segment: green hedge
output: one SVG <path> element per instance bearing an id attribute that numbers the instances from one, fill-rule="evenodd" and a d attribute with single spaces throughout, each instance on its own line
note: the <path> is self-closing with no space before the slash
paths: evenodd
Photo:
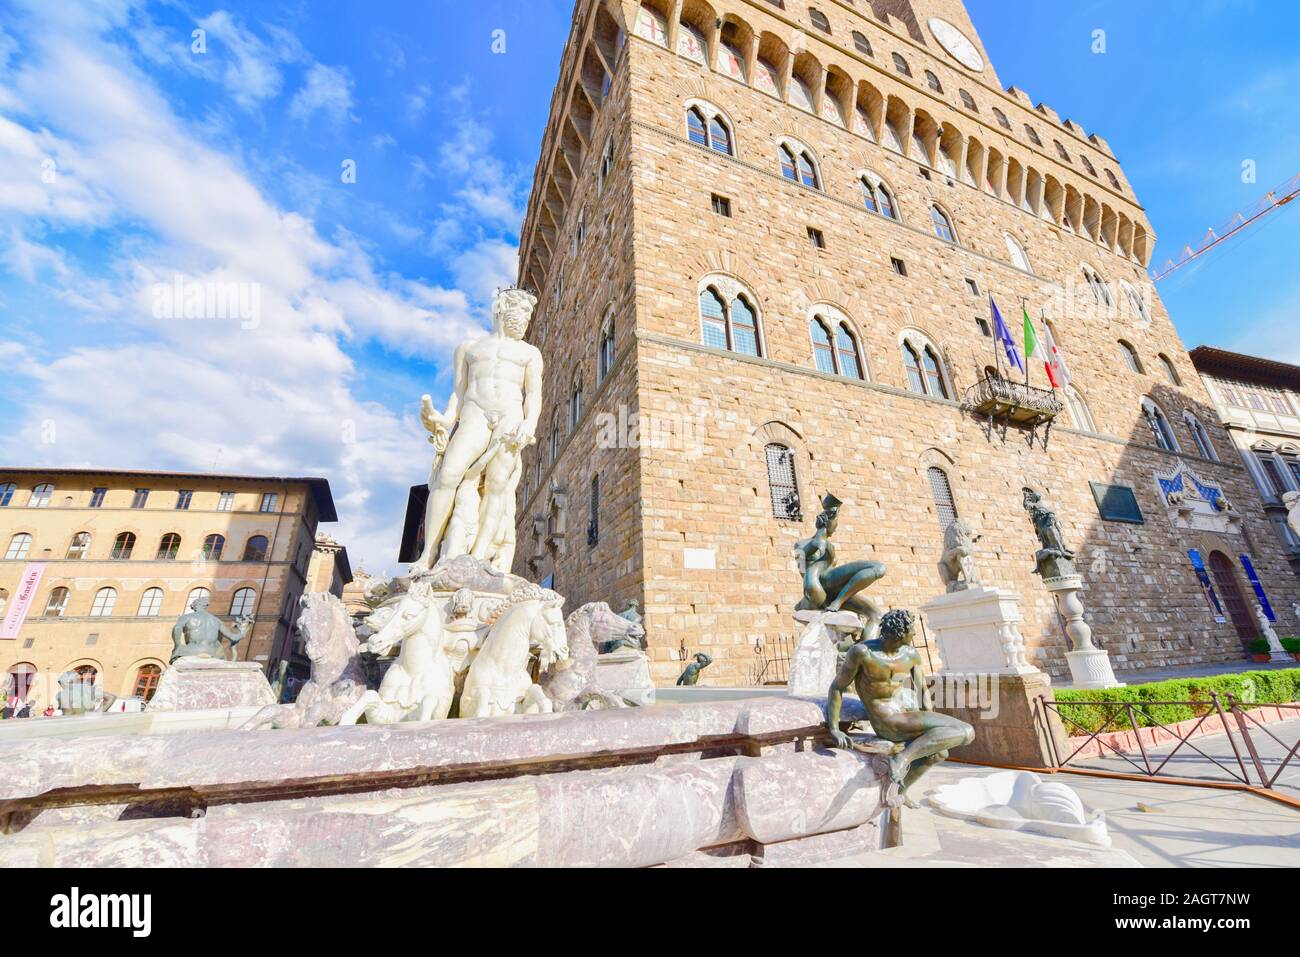
<path id="1" fill-rule="evenodd" d="M 1170 680 L 1103 690 L 1060 690 L 1055 695 L 1068 735 L 1091 733 L 1105 726 L 1107 732 L 1132 728 L 1126 711 L 1120 710 L 1114 721 L 1106 722 L 1117 713 L 1115 709 L 1093 704 L 1070 704 L 1079 701 L 1132 703 L 1136 705 L 1154 701 L 1177 702 L 1206 702 L 1201 704 L 1151 705 L 1135 708 L 1134 714 L 1139 726 L 1168 725 L 1200 716 L 1214 710 L 1211 693 L 1217 692 L 1226 709 L 1226 695 L 1232 694 L 1244 709 L 1265 704 L 1300 702 L 1300 669 L 1246 672 Z"/>

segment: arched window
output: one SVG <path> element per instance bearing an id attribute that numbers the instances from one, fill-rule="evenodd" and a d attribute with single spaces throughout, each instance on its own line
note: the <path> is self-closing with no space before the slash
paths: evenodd
<path id="1" fill-rule="evenodd" d="M 114 560 L 128 560 L 131 558 L 136 540 L 136 534 L 129 532 L 122 532 L 115 538 L 110 557 Z"/>
<path id="2" fill-rule="evenodd" d="M 1032 272 L 1031 264 L 1025 251 L 1021 245 L 1011 236 L 1007 233 L 1005 240 L 1012 264 L 1018 268 L 1026 272 Z"/>
<path id="3" fill-rule="evenodd" d="M 1053 142 L 1059 157 L 1064 161 L 1068 163 L 1072 162 L 1071 156 L 1061 142 L 1058 140 Z"/>
<path id="4" fill-rule="evenodd" d="M 257 535 L 251 537 L 247 540 L 243 556 L 243 562 L 262 562 L 267 560 L 267 555 L 269 544 L 267 536 Z"/>
<path id="5" fill-rule="evenodd" d="M 664 15 L 646 3 L 642 3 L 638 12 L 634 27 L 635 34 L 667 48 L 667 21 Z"/>
<path id="6" fill-rule="evenodd" d="M 708 145 L 708 136 L 706 122 L 699 108 L 690 108 L 686 113 L 688 136 L 691 141 L 698 145 Z"/>
<path id="7" fill-rule="evenodd" d="M 1026 124 L 1025 129 L 1030 141 L 1037 146 L 1042 147 L 1042 141 L 1034 128 L 1028 124 Z"/>
<path id="8" fill-rule="evenodd" d="M 152 618 L 159 614 L 163 599 L 163 589 L 156 587 L 151 587 L 142 594 L 136 617 Z"/>
<path id="9" fill-rule="evenodd" d="M 65 613 L 70 593 L 67 587 L 56 587 L 50 594 L 44 613 L 44 617 L 62 617 Z"/>
<path id="10" fill-rule="evenodd" d="M 204 540 L 202 551 L 203 559 L 207 561 L 220 561 L 223 553 L 225 542 L 225 538 L 218 534 L 210 534 Z"/>
<path id="11" fill-rule="evenodd" d="M 932 90 L 939 93 L 944 93 L 943 88 L 939 79 L 932 71 L 926 70 L 925 76 L 928 87 Z M 966 95 L 969 99 L 969 94 Z"/>
<path id="12" fill-rule="evenodd" d="M 85 558 L 88 552 L 91 542 L 91 533 L 82 531 L 75 534 L 72 538 L 65 557 L 69 560 L 80 560 Z"/>
<path id="13" fill-rule="evenodd" d="M 728 305 L 714 286 L 709 286 L 702 291 L 700 297 L 700 309 L 702 328 L 702 340 L 706 345 L 752 356 L 761 356 L 761 351 L 756 312 L 745 294 L 739 292 Z"/>
<path id="14" fill-rule="evenodd" d="M 947 474 L 940 468 L 931 466 L 927 470 L 927 477 L 930 485 L 938 519 L 941 531 L 946 532 L 948 528 L 958 517 L 955 501 Z"/>
<path id="15" fill-rule="evenodd" d="M 244 617 L 252 614 L 256 601 L 256 593 L 254 589 L 246 587 L 237 590 L 233 595 L 229 614 L 234 617 Z"/>
<path id="16" fill-rule="evenodd" d="M 1122 187 L 1115 173 L 1111 170 L 1107 168 L 1106 173 L 1109 180 L 1114 189 L 1118 191 L 1122 191 Z"/>
<path id="17" fill-rule="evenodd" d="M 602 383 L 612 370 L 615 359 L 615 326 L 612 308 L 607 311 L 602 327 L 598 346 L 597 363 L 597 384 Z"/>
<path id="18" fill-rule="evenodd" d="M 34 489 L 28 503 L 28 507 L 38 508 L 45 507 L 50 504 L 55 488 L 53 484 L 39 484 Z"/>
<path id="19" fill-rule="evenodd" d="M 1009 130 L 1011 129 L 1011 125 L 1005 113 L 998 108 L 994 107 L 993 112 L 998 123 L 1005 129 Z"/>
<path id="20" fill-rule="evenodd" d="M 856 338 L 845 322 L 819 313 L 809 322 L 816 368 L 822 372 L 861 380 L 865 378 L 861 356 Z"/>
<path id="21" fill-rule="evenodd" d="M 552 422 L 549 453 L 551 462 L 555 462 L 558 458 L 564 435 L 561 418 L 560 409 L 557 407 L 552 416 Z"/>
<path id="22" fill-rule="evenodd" d="M 583 410 L 583 386 L 580 374 L 575 374 L 571 388 L 568 406 L 568 427 L 570 432 L 575 431 L 581 419 Z"/>
<path id="23" fill-rule="evenodd" d="M 1119 340 L 1118 342 L 1121 357 L 1128 369 L 1135 374 L 1143 374 L 1144 371 L 1136 350 L 1131 344 L 1124 340 Z"/>
<path id="24" fill-rule="evenodd" d="M 969 110 L 973 112 L 978 112 L 978 108 L 974 99 L 970 93 L 966 90 L 962 89 L 959 94 L 964 106 Z"/>
<path id="25" fill-rule="evenodd" d="M 734 143 L 730 124 L 719 109 L 707 103 L 699 102 L 693 104 L 686 110 L 687 134 L 691 142 L 729 156 L 734 155 Z"/>
<path id="26" fill-rule="evenodd" d="M 1081 394 L 1072 386 L 1067 386 L 1064 392 L 1067 405 L 1069 409 L 1072 423 L 1076 430 L 1094 433 L 1098 432 L 1090 410 Z"/>
<path id="27" fill-rule="evenodd" d="M 173 561 L 177 559 L 181 545 L 181 536 L 177 533 L 167 533 L 160 540 L 156 555 L 156 560 L 163 561 Z"/>
<path id="28" fill-rule="evenodd" d="M 138 669 L 133 693 L 135 697 L 140 698 L 146 703 L 150 701 L 155 693 L 162 669 L 158 664 L 147 664 Z"/>
<path id="29" fill-rule="evenodd" d="M 766 445 L 765 453 L 771 504 L 774 517 L 788 521 L 800 521 L 802 517 L 793 450 L 786 446 L 776 443 Z"/>
<path id="30" fill-rule="evenodd" d="M 194 603 L 200 599 L 210 601 L 211 597 L 211 591 L 204 587 L 196 587 L 188 594 L 186 602 L 186 613 L 194 611 Z"/>
<path id="31" fill-rule="evenodd" d="M 1086 155 L 1081 155 L 1081 161 L 1088 173 L 1094 177 L 1098 175 L 1095 167 Z"/>
<path id="32" fill-rule="evenodd" d="M 901 349 L 908 380 L 908 388 L 917 394 L 947 399 L 950 394 L 943 365 L 934 346 L 913 334 L 903 339 Z"/>
<path id="33" fill-rule="evenodd" d="M 857 31 L 853 31 L 852 35 L 857 51 L 867 56 L 873 56 L 873 50 L 869 41 L 863 34 Z"/>
<path id="34" fill-rule="evenodd" d="M 709 129 L 709 146 L 714 150 L 728 156 L 733 155 L 732 140 L 730 131 L 720 117 L 716 116 L 710 120 Z"/>
<path id="35" fill-rule="evenodd" d="M 955 231 L 948 215 L 936 205 L 932 205 L 930 211 L 934 232 L 937 237 L 949 243 L 956 243 Z"/>
<path id="36" fill-rule="evenodd" d="M 99 589 L 95 596 L 90 612 L 90 617 L 107 617 L 112 615 L 117 597 L 116 589 L 109 587 Z"/>
<path id="37" fill-rule="evenodd" d="M 1094 297 L 1099 304 L 1108 307 L 1113 305 L 1108 286 L 1100 274 L 1085 265 L 1082 269 Z"/>
<path id="38" fill-rule="evenodd" d="M 1215 448 L 1205 427 L 1193 413 L 1188 411 L 1184 413 L 1184 420 L 1193 438 L 1200 455 L 1205 459 L 1215 462 L 1220 461 Z"/>
<path id="39" fill-rule="evenodd" d="M 1179 452 L 1180 448 L 1167 417 L 1157 404 L 1149 398 L 1143 398 L 1142 403 L 1142 410 L 1158 446 L 1163 449 L 1170 452 Z"/>
<path id="40" fill-rule="evenodd" d="M 1181 380 L 1173 363 L 1169 357 L 1162 352 L 1158 357 L 1165 375 L 1171 384 L 1175 386 L 1181 386 Z"/>
<path id="41" fill-rule="evenodd" d="M 12 694 L 21 701 L 27 701 L 31 692 L 38 672 L 36 666 L 29 662 L 21 662 L 8 669 L 9 682 L 8 686 Z"/>
<path id="42" fill-rule="evenodd" d="M 809 12 L 810 21 L 814 27 L 828 34 L 832 32 L 828 18 L 819 10 L 812 8 Z"/>
<path id="43" fill-rule="evenodd" d="M 788 179 L 814 189 L 820 189 L 820 179 L 815 162 L 809 152 L 783 143 L 779 149 L 782 175 Z"/>
<path id="44" fill-rule="evenodd" d="M 1131 309 L 1135 317 L 1145 323 L 1150 321 L 1146 303 L 1136 288 L 1126 281 L 1121 280 L 1120 284 Z"/>
<path id="45" fill-rule="evenodd" d="M 862 192 L 864 203 L 868 211 L 895 220 L 899 220 L 897 206 L 893 197 L 888 188 L 879 180 L 864 175 L 860 180 L 860 185 Z"/>
<path id="46" fill-rule="evenodd" d="M 895 68 L 900 74 L 908 77 L 912 76 L 909 64 L 903 56 L 895 52 L 892 57 Z"/>
<path id="47" fill-rule="evenodd" d="M 11 502 L 17 487 L 15 483 L 0 484 L 0 507 L 5 507 L 9 506 Z"/>
<path id="48" fill-rule="evenodd" d="M 18 533 L 12 537 L 7 551 L 5 555 L 5 560 L 26 560 L 33 540 L 33 535 L 26 533 Z"/>

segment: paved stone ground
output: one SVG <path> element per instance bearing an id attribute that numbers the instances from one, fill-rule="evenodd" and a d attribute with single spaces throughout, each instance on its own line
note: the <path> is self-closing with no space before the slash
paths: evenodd
<path id="1" fill-rule="evenodd" d="M 946 818 L 927 806 L 903 810 L 903 846 L 833 862 L 828 866 L 913 867 L 1224 867 L 1300 867 L 1300 811 L 1255 795 L 1200 787 L 1110 780 L 1063 773 L 1054 777 L 1077 791 L 1087 807 L 1104 809 L 1113 845 L 1109 852 L 1070 842 L 994 829 Z M 967 776 L 984 776 L 996 770 L 948 763 L 933 770 L 925 780 L 924 793 Z"/>
<path id="2" fill-rule="evenodd" d="M 1152 768 L 1158 768 L 1167 755 L 1173 755 L 1161 772 L 1165 776 L 1224 781 L 1233 781 L 1233 773 L 1240 777 L 1241 771 L 1233 746 L 1226 735 L 1220 734 L 1194 738 L 1180 747 L 1177 742 L 1148 750 Z M 1289 751 L 1300 741 L 1300 718 L 1294 720 L 1259 726 L 1248 721 L 1251 738 L 1266 773 L 1270 778 L 1275 775 Z M 1111 752 L 1104 757 L 1079 758 L 1072 762 L 1072 766 L 1130 773 L 1142 773 L 1127 760 Z M 1274 785 L 1276 789 L 1300 799 L 1300 754 L 1293 756 Z M 1258 773 L 1240 734 L 1234 732 L 1232 736 L 1251 783 L 1257 786 L 1260 782 Z M 1140 753 L 1127 755 L 1139 766 L 1143 765 Z M 1297 828 L 1300 829 L 1300 811 L 1297 811 Z"/>

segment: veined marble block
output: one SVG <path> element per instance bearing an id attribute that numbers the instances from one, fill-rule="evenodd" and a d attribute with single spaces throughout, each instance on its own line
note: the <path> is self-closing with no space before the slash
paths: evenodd
<path id="1" fill-rule="evenodd" d="M 260 664 L 256 662 L 234 662 L 202 658 L 180 658 L 166 669 L 160 679 L 154 696 L 146 707 L 146 712 L 221 710 L 272 705 L 276 703 L 274 694 Z"/>

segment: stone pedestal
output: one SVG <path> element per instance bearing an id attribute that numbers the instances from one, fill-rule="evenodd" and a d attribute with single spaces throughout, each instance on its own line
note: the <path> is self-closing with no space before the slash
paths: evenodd
<path id="1" fill-rule="evenodd" d="M 631 704 L 644 707 L 655 704 L 655 688 L 650 673 L 648 656 L 642 652 L 628 650 L 602 655 L 596 659 L 595 684 L 600 690 L 622 697 Z"/>
<path id="2" fill-rule="evenodd" d="M 859 636 L 864 623 L 858 615 L 848 612 L 797 611 L 794 615 L 795 620 L 805 627 L 797 641 L 790 663 L 787 690 L 792 697 L 826 697 L 837 672 L 839 656 L 836 645 Z"/>
<path id="3" fill-rule="evenodd" d="M 223 710 L 251 707 L 262 707 L 276 703 L 274 694 L 260 664 L 256 662 L 234 662 L 203 658 L 180 658 L 163 672 L 153 697 L 144 710 L 148 712 Z"/>
<path id="4" fill-rule="evenodd" d="M 1024 643 L 1018 627 L 1023 622 L 1018 593 L 1010 590 L 975 586 L 943 595 L 922 607 L 929 633 L 935 637 L 944 672 L 989 675 L 1014 675 L 1037 674 L 1038 669 L 1026 661 Z"/>
<path id="5" fill-rule="evenodd" d="M 1101 689 L 1123 686 L 1115 677 L 1107 652 L 1096 647 L 1092 642 L 1090 627 L 1083 618 L 1083 605 L 1077 594 L 1082 586 L 1082 579 L 1077 575 L 1045 579 L 1044 586 L 1053 594 L 1058 610 L 1065 622 L 1065 628 L 1073 649 L 1066 656 L 1073 686 L 1080 689 Z"/>
<path id="6" fill-rule="evenodd" d="M 953 757 L 966 761 L 1033 768 L 1054 767 L 1055 755 L 1069 755 L 1067 736 L 1059 718 L 1048 710 L 1045 715 L 1035 704 L 1040 696 L 1053 701 L 1050 677 L 1042 672 L 1021 675 L 1004 674 L 981 679 L 974 675 L 941 674 L 935 677 L 934 697 L 936 710 L 968 722 L 976 731 L 974 742 L 953 752 Z"/>

